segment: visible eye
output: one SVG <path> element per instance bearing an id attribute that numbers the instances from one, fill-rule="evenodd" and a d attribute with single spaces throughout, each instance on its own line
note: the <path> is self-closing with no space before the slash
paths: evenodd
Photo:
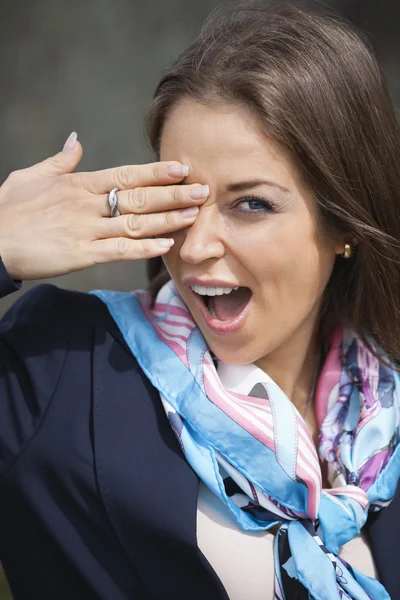
<path id="1" fill-rule="evenodd" d="M 249 214 L 264 213 L 273 212 L 276 210 L 273 204 L 269 201 L 257 196 L 250 196 L 239 201 L 236 206 L 241 208 L 238 208 L 239 212 Z M 240 207 L 243 206 L 243 208 Z"/>

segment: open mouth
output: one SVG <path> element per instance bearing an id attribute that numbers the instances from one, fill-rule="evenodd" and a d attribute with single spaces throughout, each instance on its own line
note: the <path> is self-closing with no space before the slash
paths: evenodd
<path id="1" fill-rule="evenodd" d="M 249 305 L 252 295 L 250 288 L 241 286 L 230 290 L 219 288 L 219 292 L 214 295 L 205 294 L 192 290 L 196 298 L 205 321 L 209 329 L 217 333 L 234 333 L 242 326 L 244 318 L 247 314 Z"/>
<path id="2" fill-rule="evenodd" d="M 240 287 L 236 290 L 234 290 L 227 294 L 211 296 L 200 296 L 211 315 L 215 318 L 221 321 L 229 321 L 239 316 L 249 301 L 252 294 L 251 290 L 246 287 Z"/>

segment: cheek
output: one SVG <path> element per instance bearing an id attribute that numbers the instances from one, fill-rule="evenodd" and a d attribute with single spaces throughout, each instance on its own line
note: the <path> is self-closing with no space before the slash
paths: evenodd
<path id="1" fill-rule="evenodd" d="M 278 235 L 270 234 L 261 239 L 258 235 L 249 236 L 248 241 L 243 246 L 242 254 L 244 263 L 252 274 L 257 286 L 261 289 L 264 297 L 271 303 L 288 303 L 309 304 L 321 295 L 329 279 L 333 266 L 335 255 L 331 248 L 316 242 L 313 231 L 304 227 L 302 234 L 299 228 L 286 231 L 281 230 Z"/>

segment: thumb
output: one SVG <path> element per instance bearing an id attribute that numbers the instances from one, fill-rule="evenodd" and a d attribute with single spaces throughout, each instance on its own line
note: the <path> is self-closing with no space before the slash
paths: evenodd
<path id="1" fill-rule="evenodd" d="M 65 143 L 62 151 L 51 157 L 50 157 L 34 166 L 43 173 L 51 175 L 60 175 L 73 172 L 81 160 L 83 151 L 81 145 L 77 140 L 77 132 L 72 132 Z"/>

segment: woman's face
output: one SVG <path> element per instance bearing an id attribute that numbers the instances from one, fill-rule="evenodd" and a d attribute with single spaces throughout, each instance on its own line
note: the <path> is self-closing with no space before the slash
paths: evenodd
<path id="1" fill-rule="evenodd" d="M 218 107 L 205 105 L 185 98 L 173 108 L 166 121 L 161 140 L 160 160 L 176 160 L 189 165 L 190 171 L 185 183 L 209 184 L 210 192 L 193 225 L 174 234 L 175 244 L 164 258 L 167 268 L 211 349 L 219 359 L 232 364 L 262 363 L 262 359 L 303 337 L 309 338 L 318 316 L 322 294 L 331 274 L 336 254 L 343 251 L 341 242 L 318 231 L 313 194 L 301 180 L 296 170 L 280 147 L 265 136 L 254 118 L 245 108 L 228 105 Z M 196 293 L 190 286 L 198 284 L 197 292 L 215 293 L 239 286 L 243 288 L 226 294 L 209 297 Z"/>

